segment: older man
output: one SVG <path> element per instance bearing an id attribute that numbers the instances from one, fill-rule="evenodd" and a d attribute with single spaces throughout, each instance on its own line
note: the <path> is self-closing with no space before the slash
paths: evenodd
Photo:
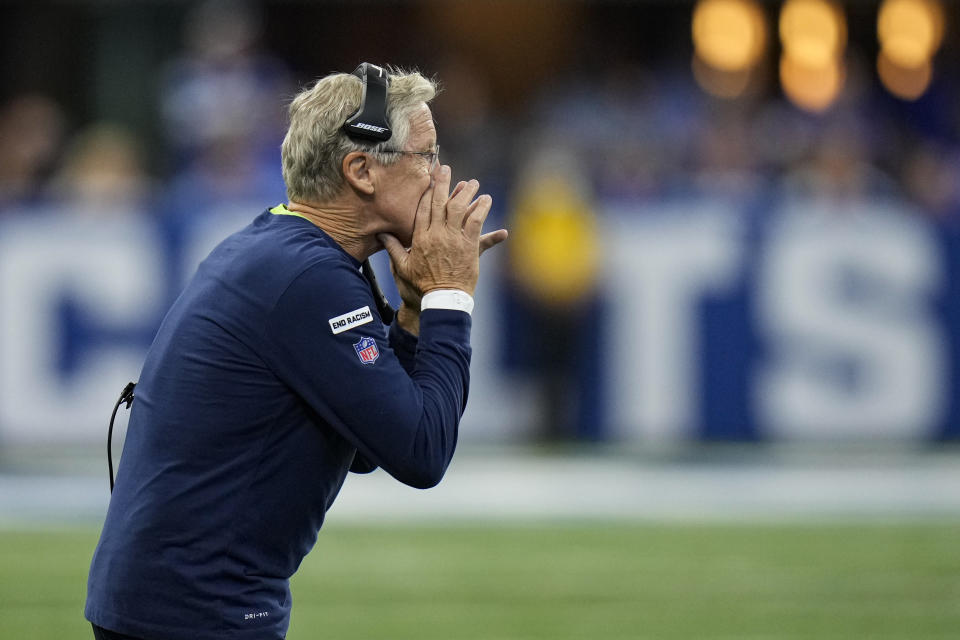
<path id="1" fill-rule="evenodd" d="M 450 192 L 450 167 L 439 165 L 436 133 L 428 104 L 437 91 L 434 83 L 417 73 L 394 72 L 386 83 L 383 70 L 370 65 L 353 74 L 330 74 L 296 97 L 290 108 L 291 124 L 281 151 L 289 203 L 267 210 L 212 251 L 166 317 L 147 356 L 136 391 L 122 463 L 89 577 L 86 613 L 98 638 L 211 640 L 285 637 L 291 604 L 288 581 L 309 549 L 349 470 L 366 471 L 378 466 L 405 484 L 425 488 L 438 484 L 452 457 L 468 389 L 471 315 L 480 251 L 506 238 L 504 230 L 480 236 L 492 199 L 478 193 L 477 181 L 461 182 Z M 381 320 L 374 291 L 359 269 L 365 258 L 384 247 L 388 250 L 404 302 L 388 329 Z M 386 91 L 381 124 L 355 121 L 375 96 L 378 77 Z"/>

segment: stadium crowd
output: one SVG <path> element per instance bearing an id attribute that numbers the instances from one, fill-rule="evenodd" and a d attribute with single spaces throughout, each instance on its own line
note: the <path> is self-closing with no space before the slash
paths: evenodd
<path id="1" fill-rule="evenodd" d="M 430 56 L 423 67 L 453 88 L 437 104 L 445 157 L 467 174 L 481 176 L 503 196 L 515 191 L 519 169 L 546 147 L 577 159 L 577 167 L 596 199 L 652 199 L 693 192 L 740 198 L 764 189 L 798 190 L 841 198 L 877 192 L 910 198 L 925 215 L 949 221 L 960 216 L 960 94 L 948 66 L 938 69 L 931 87 L 918 101 L 901 101 L 883 90 L 863 48 L 849 47 L 845 86 L 837 102 L 822 113 L 809 113 L 791 104 L 782 94 L 774 73 L 767 70 L 751 90 L 732 100 L 711 97 L 698 87 L 685 56 L 686 42 L 648 61 L 640 44 L 585 42 L 583 61 L 566 65 L 528 87 L 506 110 L 491 94 L 491 79 L 498 73 L 462 51 Z M 310 78 L 271 52 L 262 31 L 267 8 L 216 0 L 196 6 L 183 19 L 181 52 L 154 71 L 158 99 L 150 114 L 161 123 L 162 145 L 149 147 L 144 132 L 94 114 L 84 119 L 44 92 L 8 86 L 0 106 L 0 211 L 9 215 L 40 203 L 84 210 L 103 208 L 176 216 L 202 192 L 208 197 L 274 200 L 284 195 L 277 162 L 287 106 L 277 96 L 290 96 Z M 612 57 L 596 67 L 590 62 L 599 55 Z"/>

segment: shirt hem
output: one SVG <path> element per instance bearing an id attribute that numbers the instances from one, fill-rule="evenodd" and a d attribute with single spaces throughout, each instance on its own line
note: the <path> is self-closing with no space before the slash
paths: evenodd
<path id="1" fill-rule="evenodd" d="M 108 630 L 149 640 L 228 640 L 233 639 L 284 640 L 287 629 L 279 630 L 268 627 L 260 627 L 245 629 L 225 629 L 217 631 L 157 625 L 134 620 L 100 609 L 88 609 L 85 613 L 86 619 L 93 624 Z"/>

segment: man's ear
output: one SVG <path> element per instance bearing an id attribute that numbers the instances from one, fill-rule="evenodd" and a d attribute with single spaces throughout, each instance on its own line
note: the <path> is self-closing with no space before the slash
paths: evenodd
<path id="1" fill-rule="evenodd" d="M 375 191 L 369 156 L 365 153 L 360 151 L 352 151 L 345 156 L 342 165 L 342 170 L 346 181 L 352 188 L 361 193 L 368 196 L 372 195 Z"/>

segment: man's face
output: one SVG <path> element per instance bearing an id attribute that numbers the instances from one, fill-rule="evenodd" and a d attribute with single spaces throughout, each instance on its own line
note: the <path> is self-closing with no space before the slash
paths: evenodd
<path id="1" fill-rule="evenodd" d="M 429 159 L 423 156 L 407 154 L 399 154 L 394 164 L 385 167 L 385 181 L 380 209 L 385 226 L 384 230 L 396 236 L 406 246 L 410 246 L 416 211 L 421 197 L 430 185 L 431 176 Z M 431 111 L 424 102 L 411 118 L 411 127 L 409 136 L 402 150 L 412 152 L 432 151 L 436 147 L 437 139 Z"/>

